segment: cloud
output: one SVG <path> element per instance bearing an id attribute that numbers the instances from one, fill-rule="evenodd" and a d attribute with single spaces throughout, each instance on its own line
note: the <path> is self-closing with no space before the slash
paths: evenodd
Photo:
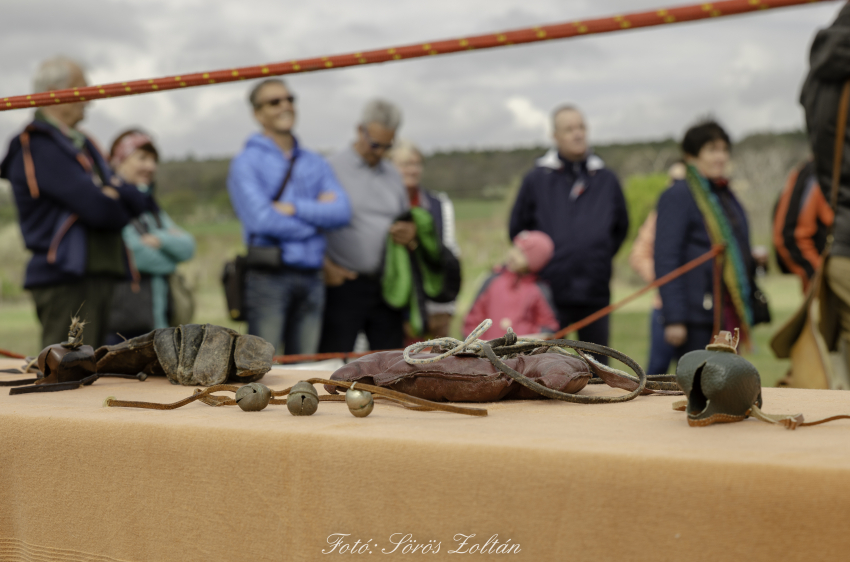
<path id="1" fill-rule="evenodd" d="M 678 136 L 698 116 L 712 111 L 737 137 L 751 131 L 787 129 L 804 126 L 796 97 L 807 67 L 807 52 L 815 31 L 829 23 L 841 5 L 830 2 L 736 17 L 595 36 L 286 77 L 298 96 L 298 134 L 306 146 L 334 150 L 350 143 L 359 109 L 370 97 L 381 96 L 399 103 L 405 114 L 402 134 L 429 149 L 471 146 L 513 146 L 544 142 L 547 116 L 552 107 L 567 101 L 582 107 L 589 121 L 591 139 L 597 142 Z M 661 0 L 536 0 L 435 0 L 425 3 L 367 0 L 288 2 L 273 0 L 48 0 L 5 0 L 0 28 L 0 66 L 5 70 L 0 95 L 26 94 L 37 62 L 60 52 L 85 60 L 91 82 L 102 83 L 364 50 L 527 26 L 653 9 L 668 2 Z M 232 155 L 255 128 L 245 101 L 249 83 L 239 83 L 95 102 L 84 125 L 105 145 L 126 126 L 141 126 L 154 133 L 166 157 Z M 30 111 L 0 112 L 0 142 L 16 134 L 32 115 Z"/>
<path id="2" fill-rule="evenodd" d="M 512 96 L 505 101 L 505 107 L 511 112 L 516 126 L 522 129 L 541 133 L 543 137 L 549 129 L 549 121 L 546 113 L 533 105 L 529 99 L 521 96 Z"/>

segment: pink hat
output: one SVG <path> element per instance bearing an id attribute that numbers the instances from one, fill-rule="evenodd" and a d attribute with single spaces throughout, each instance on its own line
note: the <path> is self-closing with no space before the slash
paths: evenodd
<path id="1" fill-rule="evenodd" d="M 513 240 L 514 245 L 522 251 L 528 263 L 529 272 L 536 273 L 543 269 L 552 258 L 554 251 L 554 244 L 551 238 L 543 232 L 539 231 L 522 231 Z"/>
<path id="2" fill-rule="evenodd" d="M 138 131 L 134 131 L 124 136 L 113 148 L 110 161 L 110 165 L 114 170 L 137 149 L 147 144 L 152 144 L 151 138 L 147 135 Z"/>

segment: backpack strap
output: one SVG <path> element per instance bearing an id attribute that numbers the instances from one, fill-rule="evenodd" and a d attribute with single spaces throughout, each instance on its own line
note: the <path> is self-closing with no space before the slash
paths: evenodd
<path id="1" fill-rule="evenodd" d="M 299 152 L 295 151 L 291 160 L 290 165 L 279 189 L 272 201 L 277 201 L 281 197 L 285 190 L 291 178 L 294 168 Z"/>
<path id="2" fill-rule="evenodd" d="M 132 219 L 131 219 L 130 223 L 136 230 L 140 236 L 149 233 L 149 230 L 145 224 L 137 217 Z"/>
<path id="3" fill-rule="evenodd" d="M 500 274 L 495 272 L 490 274 L 490 276 L 484 281 L 472 302 L 474 303 L 488 290 L 490 286 L 493 282 Z"/>
<path id="4" fill-rule="evenodd" d="M 275 196 L 272 200 L 272 202 L 278 201 L 284 192 L 291 178 L 297 158 L 298 159 L 299 151 L 295 150 L 288 169 L 280 186 Z M 251 245 L 254 237 L 254 233 L 250 233 L 248 237 L 248 244 Z"/>
<path id="5" fill-rule="evenodd" d="M 833 165 L 832 184 L 830 202 L 831 207 L 835 213 L 837 208 L 839 187 L 847 121 L 848 115 L 848 105 L 850 105 L 850 79 L 843 86 L 839 104 L 836 127 L 836 132 Z M 834 220 L 832 225 L 829 230 L 830 237 L 834 228 Z"/>
<path id="6" fill-rule="evenodd" d="M 23 153 L 23 160 L 26 178 L 30 194 L 33 199 L 39 198 L 40 193 L 37 182 L 34 163 L 30 145 L 30 127 L 28 127 L 19 135 Z"/>
<path id="7" fill-rule="evenodd" d="M 47 262 L 50 264 L 54 264 L 57 257 L 58 247 L 61 241 L 73 224 L 77 221 L 78 217 L 76 214 L 72 214 L 65 220 L 52 240 L 47 255 Z"/>
<path id="8" fill-rule="evenodd" d="M 30 139 L 30 132 L 38 130 L 31 125 L 26 127 L 19 137 L 22 148 L 22 152 L 25 174 L 30 195 L 34 199 L 38 199 L 40 195 L 40 190 L 38 186 L 34 162 L 32 154 Z M 96 182 L 100 184 L 100 180 L 93 172 L 93 168 L 92 164 L 86 156 L 81 152 L 77 152 L 76 159 L 87 172 L 92 174 L 97 179 Z"/>
<path id="9" fill-rule="evenodd" d="M 141 289 L 141 274 L 136 266 L 133 254 L 130 248 L 121 241 L 124 248 L 131 277 L 131 289 L 133 293 L 139 293 Z"/>

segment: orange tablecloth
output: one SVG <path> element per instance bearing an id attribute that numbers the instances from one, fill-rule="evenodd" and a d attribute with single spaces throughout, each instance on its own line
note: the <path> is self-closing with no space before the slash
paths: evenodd
<path id="1" fill-rule="evenodd" d="M 704 428 L 688 428 L 683 413 L 671 411 L 672 397 L 641 397 L 625 404 L 581 405 L 544 401 L 491 404 L 488 418 L 411 411 L 379 403 L 370 418 L 354 419 L 344 404 L 324 403 L 313 417 L 295 418 L 281 405 L 256 413 L 195 403 L 175 411 L 103 408 L 105 397 L 170 402 L 191 394 L 193 388 L 173 386 L 161 378 L 144 382 L 104 379 L 87 388 L 57 393 L 10 396 L 0 388 L 0 560 L 140 561 L 331 560 L 329 536 L 344 533 L 344 544 L 367 543 L 364 559 L 419 559 L 421 552 L 403 554 L 403 536 L 441 550 L 427 559 L 457 559 L 451 550 L 470 551 L 475 544 L 520 545 L 515 560 L 842 560 L 850 556 L 850 447 L 850 421 L 790 431 L 753 420 Z M 804 412 L 810 419 L 850 411 L 849 392 L 764 389 L 767 413 Z M 276 370 L 261 382 L 282 389 L 301 379 L 330 374 Z M 588 393 L 621 391 L 593 386 Z M 463 547 L 461 535 L 473 535 Z"/>

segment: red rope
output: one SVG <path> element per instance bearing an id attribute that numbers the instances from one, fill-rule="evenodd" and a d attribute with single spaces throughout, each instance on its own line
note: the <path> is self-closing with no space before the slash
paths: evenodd
<path id="1" fill-rule="evenodd" d="M 697 267 L 719 255 L 724 251 L 725 245 L 714 245 L 710 251 L 649 284 L 638 291 L 627 297 L 592 314 L 587 317 L 564 328 L 555 334 L 551 339 L 562 339 L 571 333 L 587 326 L 631 302 L 640 296 L 654 289 L 664 285 L 674 280 Z M 719 303 L 714 303 L 717 308 Z"/>
<path id="2" fill-rule="evenodd" d="M 672 281 L 724 252 L 724 245 L 714 245 L 710 251 L 651 283 L 629 296 L 596 312 L 582 320 L 568 326 L 551 337 L 551 339 L 560 339 L 572 332 L 580 329 L 594 322 L 631 302 L 645 293 Z M 331 359 L 354 359 L 365 356 L 379 351 L 368 351 L 366 352 L 341 352 L 276 356 L 272 359 L 279 364 L 287 364 L 326 360 Z M 0 355 L 21 359 L 25 359 L 25 356 L 0 349 Z"/>
<path id="3" fill-rule="evenodd" d="M 594 322 L 631 302 L 647 292 L 666 284 L 678 278 L 723 253 L 725 248 L 723 245 L 714 245 L 711 250 L 653 282 L 618 302 L 608 306 L 585 318 L 566 327 L 547 339 L 561 339 L 572 332 L 580 329 Z M 350 352 L 328 353 L 308 355 L 297 355 L 275 356 L 274 361 L 280 364 L 286 364 L 333 359 L 352 359 L 361 357 L 378 351 Z M 385 350 L 389 351 L 399 351 L 397 350 Z"/>
<path id="4" fill-rule="evenodd" d="M 393 350 L 374 350 L 376 351 L 356 352 L 338 352 L 311 354 L 287 355 L 273 357 L 274 362 L 280 364 L 287 364 L 307 362 L 320 361 L 334 359 L 354 359 L 382 351 L 395 351 Z"/>
<path id="5" fill-rule="evenodd" d="M 3 98 L 0 104 L 0 111 L 132 95 L 249 79 L 317 71 L 421 57 L 500 47 L 594 34 L 613 32 L 645 27 L 686 22 L 830 0 L 726 0 L 718 2 L 676 7 L 582 21 L 565 22 L 463 38 L 458 38 L 370 51 L 275 63 L 271 64 L 118 83 Z"/>
<path id="6" fill-rule="evenodd" d="M 19 354 L 9 351 L 1 349 L 0 350 L 0 355 L 16 359 L 25 359 L 27 358 L 23 355 Z"/>

